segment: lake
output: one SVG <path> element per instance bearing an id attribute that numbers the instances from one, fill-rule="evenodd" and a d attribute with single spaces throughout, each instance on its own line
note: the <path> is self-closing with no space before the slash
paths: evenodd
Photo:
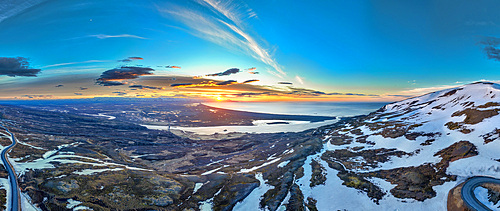
<path id="1" fill-rule="evenodd" d="M 254 112 L 280 114 L 325 116 L 346 117 L 368 114 L 379 109 L 387 103 L 373 102 L 216 102 L 214 103 L 205 103 L 206 105 L 214 107 L 234 110 Z M 312 123 L 308 121 L 289 121 L 276 119 L 278 120 L 257 120 L 253 122 L 254 126 L 221 126 L 199 127 L 184 127 L 172 126 L 171 129 L 175 129 L 192 132 L 202 135 L 208 135 L 216 133 L 223 134 L 233 132 L 260 133 L 291 132 L 299 132 L 335 123 L 339 119 Z M 143 125 L 151 129 L 167 130 L 169 126 L 163 126 Z M 278 122 L 280 124 L 272 124 Z"/>

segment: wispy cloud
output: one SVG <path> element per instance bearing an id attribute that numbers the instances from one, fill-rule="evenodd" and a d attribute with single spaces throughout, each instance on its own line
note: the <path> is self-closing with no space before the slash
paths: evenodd
<path id="1" fill-rule="evenodd" d="M 142 85 L 133 85 L 129 86 L 129 88 L 138 89 L 155 89 L 162 90 L 165 88 L 161 87 L 148 86 Z"/>
<path id="2" fill-rule="evenodd" d="M 10 17 L 14 16 L 26 10 L 27 9 L 37 5 L 45 1 L 46 0 L 3 0 L 1 1 L 0 2 L 0 23 L 6 19 Z"/>
<path id="3" fill-rule="evenodd" d="M 282 69 L 282 68 L 269 53 L 269 51 L 262 47 L 259 43 L 249 32 L 244 26 L 244 19 L 257 16 L 254 12 L 243 3 L 238 4 L 231 1 L 199 0 L 198 3 L 204 7 L 206 11 L 200 10 L 195 10 L 191 8 L 186 8 L 175 5 L 170 5 L 164 8 L 158 7 L 158 10 L 167 17 L 173 17 L 181 22 L 193 31 L 189 32 L 196 36 L 226 47 L 242 51 L 273 68 L 273 72 L 281 77 L 287 74 Z M 206 9 L 210 10 L 207 13 Z"/>
<path id="4" fill-rule="evenodd" d="M 240 26 L 242 25 L 242 19 L 257 17 L 257 15 L 252 9 L 247 7 L 246 5 L 240 4 L 235 4 L 235 3 L 231 1 L 211 0 L 198 0 L 199 3 L 205 6 L 206 6 L 214 12 L 222 14 L 224 16 L 229 19 L 237 25 Z M 239 10 L 241 10 L 244 12 L 239 12 Z"/>
<path id="5" fill-rule="evenodd" d="M 460 85 L 444 85 L 440 86 L 436 86 L 428 87 L 416 88 L 399 92 L 395 94 L 392 94 L 392 96 L 396 95 L 407 96 L 414 96 L 424 94 L 431 92 L 437 91 L 445 89 L 453 88 L 458 86 Z"/>
<path id="6" fill-rule="evenodd" d="M 172 87 L 182 88 L 189 87 L 198 87 L 196 88 L 205 87 L 209 87 L 226 86 L 236 84 L 237 84 L 237 81 L 233 80 L 229 80 L 225 81 L 221 81 L 219 82 L 211 81 L 204 81 L 197 83 L 176 83 L 169 85 Z"/>
<path id="7" fill-rule="evenodd" d="M 293 95 L 306 96 L 357 96 L 374 97 L 378 97 L 379 95 L 372 94 L 356 93 L 344 93 L 334 92 L 328 93 L 321 91 L 311 89 L 303 88 L 292 87 L 288 87 L 288 88 L 290 91 L 289 92 L 285 92 L 285 94 Z"/>
<path id="8" fill-rule="evenodd" d="M 304 83 L 303 78 L 302 78 L 298 76 L 295 77 L 295 78 L 297 82 L 301 83 L 300 84 L 304 85 Z"/>
<path id="9" fill-rule="evenodd" d="M 145 60 L 141 57 L 130 57 L 120 60 L 117 61 L 119 62 L 131 62 L 135 60 Z"/>
<path id="10" fill-rule="evenodd" d="M 147 38 L 135 35 L 127 34 L 111 35 L 102 34 L 98 34 L 96 35 L 88 35 L 91 37 L 95 37 L 99 39 L 117 38 L 130 38 L 145 39 L 149 39 Z"/>
<path id="11" fill-rule="evenodd" d="M 49 65 L 42 67 L 45 68 L 56 67 L 60 66 L 64 66 L 78 64 L 91 63 L 95 63 L 110 62 L 110 60 L 89 60 L 87 61 L 77 62 L 73 62 L 61 63 Z"/>
<path id="12" fill-rule="evenodd" d="M 52 98 L 55 96 L 51 95 L 41 95 L 35 94 L 33 95 L 22 95 L 21 98 L 37 99 L 43 99 Z"/>
<path id="13" fill-rule="evenodd" d="M 179 66 L 171 65 L 167 65 L 169 66 L 165 66 L 165 68 L 170 68 L 181 69 L 181 67 Z"/>
<path id="14" fill-rule="evenodd" d="M 277 71 L 267 70 L 268 73 L 282 79 L 284 79 L 284 77 L 276 72 Z"/>

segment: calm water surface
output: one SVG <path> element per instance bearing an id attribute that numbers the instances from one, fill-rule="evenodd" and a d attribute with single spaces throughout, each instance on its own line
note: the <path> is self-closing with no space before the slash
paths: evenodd
<path id="1" fill-rule="evenodd" d="M 326 116 L 337 116 L 341 117 L 361 115 L 375 111 L 388 103 L 384 102 L 215 102 L 213 103 L 204 103 L 207 105 L 215 107 L 235 110 L 257 112 L 281 114 L 309 115 Z"/>
<path id="2" fill-rule="evenodd" d="M 218 102 L 204 104 L 215 107 L 235 110 L 255 112 L 281 114 L 309 115 L 326 116 L 345 117 L 368 114 L 379 109 L 387 103 L 371 103 L 361 102 L 357 103 L 333 102 Z M 238 132 L 259 133 L 290 132 L 298 132 L 323 126 L 334 123 L 339 120 L 330 120 L 312 123 L 307 121 L 287 121 L 276 119 L 278 120 L 260 120 L 254 121 L 254 126 L 224 126 L 202 127 L 172 127 L 172 129 L 182 130 L 192 132 L 199 134 L 206 134 Z M 168 129 L 168 126 L 157 126 L 143 125 L 151 129 Z M 270 125 L 266 123 L 275 122 L 287 122 L 290 124 L 284 124 Z"/>

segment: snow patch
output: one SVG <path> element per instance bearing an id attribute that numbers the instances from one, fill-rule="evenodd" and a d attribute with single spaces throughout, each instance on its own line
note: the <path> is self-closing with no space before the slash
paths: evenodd
<path id="1" fill-rule="evenodd" d="M 255 188 L 243 201 L 237 203 L 234 208 L 233 210 L 241 210 L 246 211 L 255 210 L 259 210 L 261 197 L 269 190 L 274 187 L 265 183 L 262 173 L 258 173 L 255 175 L 257 180 L 258 179 L 260 183 L 259 187 Z"/>
<path id="2" fill-rule="evenodd" d="M 484 205 L 488 207 L 489 209 L 498 211 L 500 208 L 495 206 L 495 204 L 488 199 L 488 189 L 487 189 L 480 186 L 474 189 L 474 194 L 477 199 Z"/>

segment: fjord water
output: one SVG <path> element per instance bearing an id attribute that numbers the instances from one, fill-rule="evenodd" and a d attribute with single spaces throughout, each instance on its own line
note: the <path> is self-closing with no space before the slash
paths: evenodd
<path id="1" fill-rule="evenodd" d="M 377 110 L 388 103 L 386 102 L 215 102 L 213 103 L 203 103 L 209 106 L 234 110 L 256 112 L 265 113 L 282 114 L 303 115 L 326 116 L 346 117 L 351 116 L 364 115 Z"/>
<path id="2" fill-rule="evenodd" d="M 220 102 L 218 103 L 205 103 L 206 105 L 221 108 L 243 111 L 278 114 L 301 115 L 329 116 L 342 117 L 347 117 L 368 114 L 379 109 L 387 103 L 373 102 L 296 102 Z M 338 119 L 317 122 L 302 121 L 272 120 L 258 120 L 253 122 L 254 126 L 223 126 L 201 127 L 172 127 L 172 129 L 192 132 L 199 134 L 207 135 L 217 133 L 222 134 L 234 132 L 257 133 L 293 132 L 298 132 L 323 126 L 335 123 Z M 143 125 L 151 129 L 168 129 L 168 126 L 161 126 Z M 272 122 L 285 122 L 288 124 L 267 124 Z"/>

